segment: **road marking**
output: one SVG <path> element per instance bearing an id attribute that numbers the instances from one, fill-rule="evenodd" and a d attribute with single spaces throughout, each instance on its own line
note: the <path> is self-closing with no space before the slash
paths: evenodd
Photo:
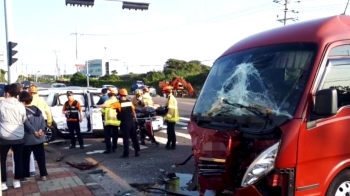
<path id="1" fill-rule="evenodd" d="M 87 147 L 91 145 L 92 144 L 84 144 L 84 147 Z M 64 147 L 61 149 L 69 149 L 69 147 Z"/>
<path id="2" fill-rule="evenodd" d="M 189 123 L 177 122 L 176 124 L 184 126 L 187 126 L 188 124 Z"/>
<path id="3" fill-rule="evenodd" d="M 179 118 L 180 120 L 189 121 L 190 121 L 190 118 L 180 117 Z"/>
<path id="4" fill-rule="evenodd" d="M 186 102 L 178 102 L 181 103 L 189 105 L 194 105 L 194 103 Z"/>
<path id="5" fill-rule="evenodd" d="M 166 144 L 167 142 L 167 138 L 162 137 L 154 136 L 157 142 L 162 144 Z M 176 143 L 178 143 L 177 141 Z"/>
<path id="6" fill-rule="evenodd" d="M 106 174 L 120 185 L 125 189 L 132 189 L 132 187 L 125 181 L 113 172 L 104 166 L 100 163 L 97 166 L 97 168 L 102 169 L 105 173 L 106 171 Z M 92 158 L 86 158 L 86 162 L 87 161 L 93 164 L 99 163 L 97 161 Z"/>
<path id="7" fill-rule="evenodd" d="M 191 138 L 189 134 L 178 132 L 176 132 L 176 136 L 179 137 L 181 137 L 191 140 Z M 159 132 L 166 133 L 166 130 L 161 130 L 163 131 L 159 131 Z"/>
<path id="8" fill-rule="evenodd" d="M 92 151 L 86 152 L 86 154 L 99 154 L 104 152 L 104 150 L 96 150 Z"/>

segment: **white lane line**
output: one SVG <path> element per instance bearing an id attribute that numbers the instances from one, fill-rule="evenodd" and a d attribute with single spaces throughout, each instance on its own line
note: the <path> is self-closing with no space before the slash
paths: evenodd
<path id="1" fill-rule="evenodd" d="M 187 126 L 189 124 L 187 123 L 181 122 L 177 122 L 176 124 L 184 126 Z"/>
<path id="2" fill-rule="evenodd" d="M 84 144 L 84 147 L 87 147 L 91 145 L 92 144 Z M 61 149 L 69 149 L 69 147 L 64 147 Z M 78 146 L 77 148 L 79 148 Z"/>
<path id="3" fill-rule="evenodd" d="M 179 118 L 180 120 L 189 121 L 190 121 L 190 118 L 180 117 Z"/>
<path id="4" fill-rule="evenodd" d="M 176 132 L 176 136 L 178 137 L 182 137 L 188 139 L 192 140 L 191 139 L 191 138 L 189 134 L 178 132 Z M 166 130 L 162 130 L 158 132 L 166 133 Z"/>

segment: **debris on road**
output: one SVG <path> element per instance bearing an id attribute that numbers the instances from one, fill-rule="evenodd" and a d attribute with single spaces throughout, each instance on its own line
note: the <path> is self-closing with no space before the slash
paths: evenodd
<path id="1" fill-rule="evenodd" d="M 180 163 L 176 163 L 173 165 L 171 166 L 174 168 L 178 167 L 179 166 L 185 165 L 193 156 L 195 154 L 192 153 L 184 162 Z"/>
<path id="2" fill-rule="evenodd" d="M 97 164 L 90 163 L 92 162 L 88 162 L 74 163 L 74 162 L 72 163 L 67 161 L 66 164 L 67 164 L 73 167 L 77 168 L 81 170 L 87 170 L 91 169 L 95 167 L 100 163 L 103 161 L 99 162 L 95 163 Z"/>

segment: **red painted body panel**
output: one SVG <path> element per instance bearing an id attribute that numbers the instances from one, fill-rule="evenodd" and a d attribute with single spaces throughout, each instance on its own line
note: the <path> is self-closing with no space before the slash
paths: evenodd
<path id="1" fill-rule="evenodd" d="M 329 185 L 335 176 L 342 170 L 350 166 L 350 107 L 341 108 L 336 115 L 332 117 L 318 120 L 315 127 L 311 129 L 307 129 L 307 120 L 314 93 L 316 92 L 315 86 L 317 81 L 325 66 L 327 59 L 326 55 L 332 43 L 338 42 L 344 40 L 350 40 L 350 16 L 341 15 L 304 22 L 300 22 L 264 32 L 251 36 L 235 44 L 222 54 L 221 57 L 240 51 L 261 46 L 295 42 L 310 42 L 317 43 L 319 48 L 306 88 L 297 110 L 292 119 L 280 127 L 281 132 L 282 131 L 280 148 L 275 163 L 275 168 L 279 169 L 288 168 L 295 168 L 295 195 L 325 195 Z M 206 157 L 227 159 L 227 148 L 230 138 L 231 153 L 235 151 L 236 147 L 240 142 L 240 133 L 236 131 L 226 132 L 218 132 L 214 130 L 205 129 L 198 126 L 192 120 L 189 124 L 188 129 L 191 136 L 194 155 L 197 164 L 199 157 Z M 199 177 L 199 183 L 202 193 L 204 189 L 212 190 L 221 190 L 225 188 L 230 188 L 231 182 L 225 175 L 213 177 Z M 236 195 L 261 195 L 254 186 L 250 186 L 240 191 L 237 190 Z M 298 188 L 306 187 L 312 185 L 318 185 L 311 189 L 298 190 Z M 234 153 L 228 156 L 235 158 Z"/>

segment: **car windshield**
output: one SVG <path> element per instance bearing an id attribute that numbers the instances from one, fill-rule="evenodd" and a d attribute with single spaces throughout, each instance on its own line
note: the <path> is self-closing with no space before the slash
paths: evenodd
<path id="1" fill-rule="evenodd" d="M 215 62 L 208 76 L 201 93 L 194 108 L 193 115 L 206 118 L 221 117 L 236 119 L 242 119 L 238 117 L 257 116 L 250 110 L 259 108 L 262 114 L 274 114 L 274 116 L 282 116 L 287 118 L 292 118 L 296 110 L 308 79 L 313 60 L 317 50 L 317 45 L 309 43 L 289 43 L 255 48 L 238 52 L 222 57 Z M 246 107 L 244 110 L 242 106 Z"/>
<path id="2" fill-rule="evenodd" d="M 62 87 L 66 87 L 66 85 L 64 84 L 53 84 L 52 86 L 55 88 Z"/>

